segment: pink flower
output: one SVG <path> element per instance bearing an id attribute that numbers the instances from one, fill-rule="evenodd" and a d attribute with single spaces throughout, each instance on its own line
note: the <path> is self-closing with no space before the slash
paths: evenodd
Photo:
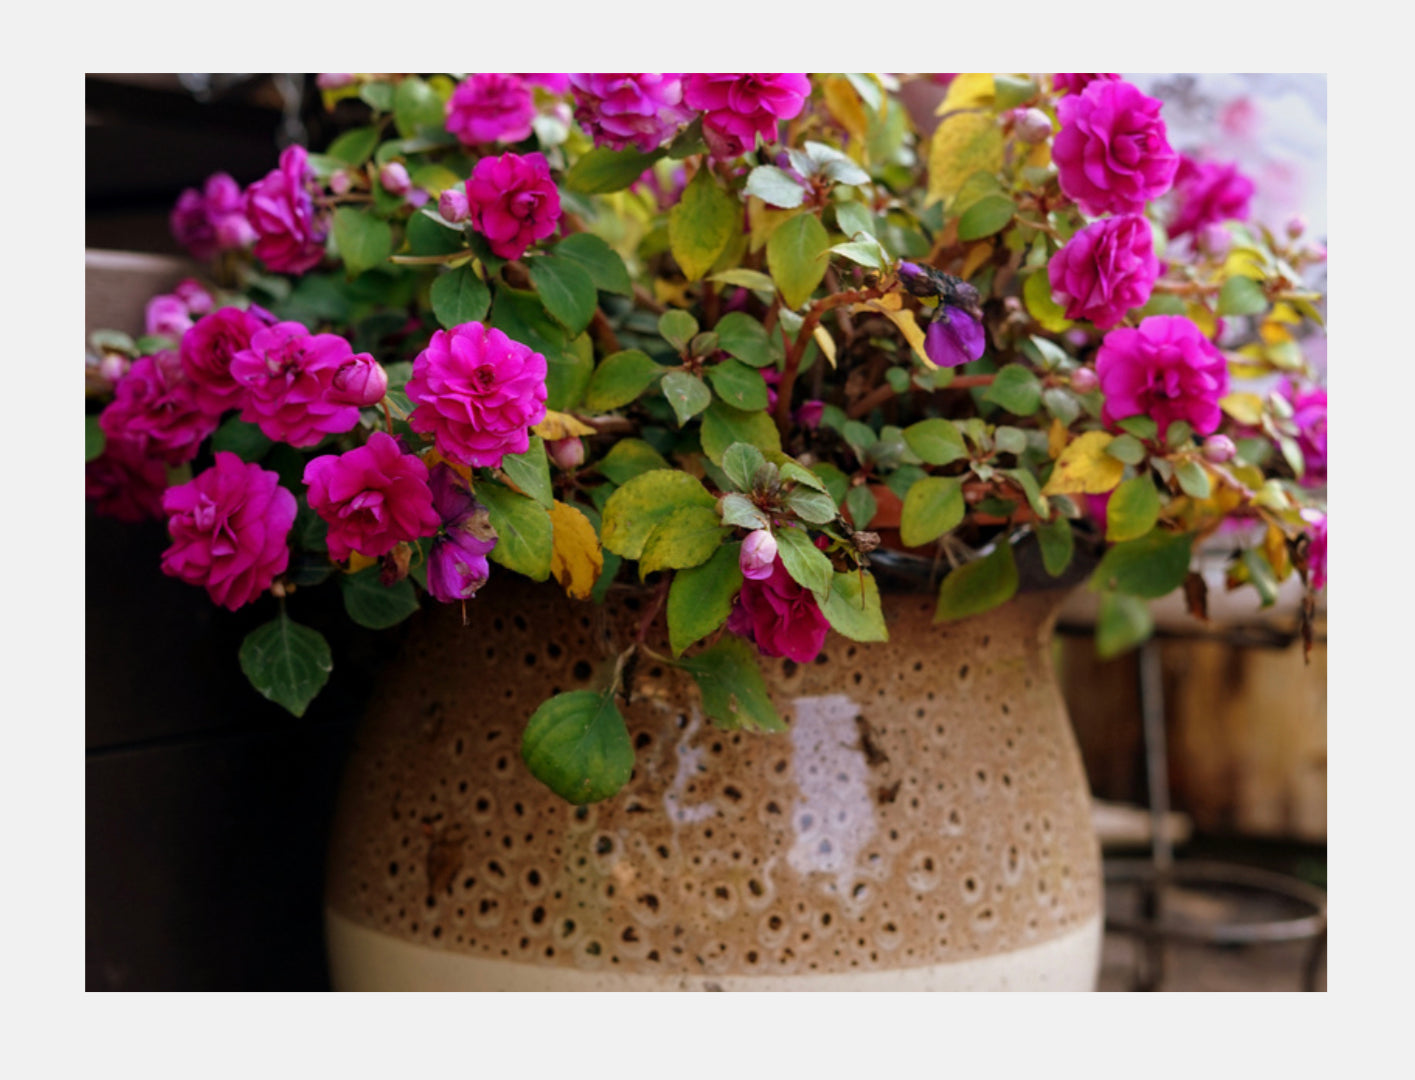
<path id="1" fill-rule="evenodd" d="M 810 663 L 818 655 L 824 643 L 829 626 L 811 591 L 793 581 L 778 556 L 769 577 L 762 580 L 746 579 L 727 622 L 728 630 L 754 642 L 762 654 L 768 656 L 784 656 L 798 663 Z"/>
<path id="2" fill-rule="evenodd" d="M 428 483 L 428 468 L 417 456 L 402 452 L 395 438 L 383 432 L 374 432 L 365 445 L 340 455 L 317 456 L 306 467 L 302 478 L 308 486 L 308 504 L 329 526 L 327 541 L 330 556 L 344 562 L 355 550 L 371 558 L 386 554 L 400 543 L 435 534 L 441 524 Z"/>
<path id="3" fill-rule="evenodd" d="M 751 532 L 743 541 L 739 555 L 739 566 L 745 578 L 752 580 L 763 580 L 769 578 L 772 574 L 778 551 L 778 544 L 772 533 L 766 529 L 759 529 Z"/>
<path id="4" fill-rule="evenodd" d="M 1065 306 L 1067 319 L 1089 319 L 1100 329 L 1108 329 L 1119 323 L 1128 310 L 1144 306 L 1161 269 L 1153 249 L 1153 234 L 1146 219 L 1138 215 L 1124 215 L 1098 221 L 1078 231 L 1050 261 L 1048 272 L 1054 299 Z"/>
<path id="5" fill-rule="evenodd" d="M 1308 508 L 1301 511 L 1301 516 L 1311 527 L 1309 531 L 1310 541 L 1307 556 L 1308 579 L 1312 590 L 1321 590 L 1327 582 L 1328 544 L 1328 522 L 1327 515 L 1317 510 Z"/>
<path id="6" fill-rule="evenodd" d="M 485 157 L 478 161 L 465 185 L 472 226 L 488 239 L 492 251 L 501 258 L 518 259 L 531 244 L 554 233 L 560 217 L 560 198 L 543 154 L 534 153 L 523 156 L 508 152 L 497 157 Z"/>
<path id="7" fill-rule="evenodd" d="M 1169 226 L 1169 234 L 1175 237 L 1189 233 L 1196 233 L 1205 226 L 1231 220 L 1246 220 L 1250 214 L 1250 202 L 1255 190 L 1252 180 L 1240 173 L 1234 163 L 1202 162 L 1182 155 L 1175 178 L 1176 212 Z"/>
<path id="8" fill-rule="evenodd" d="M 1116 81 L 1120 79 L 1119 73 L 1058 73 L 1052 75 L 1052 86 L 1059 93 L 1080 94 L 1087 86 L 1096 81 Z"/>
<path id="9" fill-rule="evenodd" d="M 979 358 L 985 349 L 985 338 L 981 323 L 970 314 L 959 308 L 948 306 L 941 302 L 925 333 L 925 354 L 939 367 L 952 368 Z"/>
<path id="10" fill-rule="evenodd" d="M 794 413 L 794 420 L 807 429 L 813 430 L 818 427 L 823 417 L 826 403 L 819 399 L 806 399 Z"/>
<path id="11" fill-rule="evenodd" d="M 291 145 L 281 153 L 278 168 L 250 186 L 245 195 L 245 214 L 256 233 L 254 252 L 271 270 L 284 273 L 302 274 L 318 265 L 323 260 L 325 241 L 328 235 L 328 223 L 316 210 L 312 196 L 319 184 L 309 168 L 305 148 Z"/>
<path id="12" fill-rule="evenodd" d="M 201 283 L 194 279 L 188 278 L 179 282 L 173 289 L 173 295 L 180 299 L 185 305 L 190 314 L 199 316 L 208 313 L 213 309 L 215 302 L 210 292 Z"/>
<path id="13" fill-rule="evenodd" d="M 430 484 L 435 508 L 442 522 L 442 528 L 429 553 L 427 571 L 428 592 L 437 600 L 447 602 L 467 599 L 474 595 L 489 577 L 490 570 L 487 558 L 499 538 L 491 525 L 487 508 L 475 500 L 460 477 L 447 465 L 439 464 L 432 470 Z"/>
<path id="14" fill-rule="evenodd" d="M 167 468 L 160 459 L 139 457 L 128 443 L 116 442 L 107 445 L 103 454 L 85 466 L 86 498 L 93 502 L 96 513 L 127 523 L 163 518 L 162 495 L 167 486 Z"/>
<path id="15" fill-rule="evenodd" d="M 179 338 L 193 325 L 187 306 L 180 297 L 170 294 L 154 296 L 148 301 L 145 311 L 145 330 L 147 334 Z"/>
<path id="16" fill-rule="evenodd" d="M 762 74 L 712 73 L 686 75 L 684 82 L 684 101 L 687 106 L 704 112 L 704 136 L 714 157 L 721 159 L 735 158 L 754 148 L 758 134 L 767 143 L 776 142 L 778 122 L 793 118 L 801 112 L 812 89 L 806 74 Z"/>
<path id="17" fill-rule="evenodd" d="M 1129 82 L 1095 80 L 1079 96 L 1068 94 L 1057 103 L 1061 129 L 1054 140 L 1053 154 L 1062 191 L 1091 216 L 1141 212 L 1147 202 L 1170 190 L 1178 165 L 1178 156 L 1169 145 L 1159 100 L 1146 96 Z"/>
<path id="18" fill-rule="evenodd" d="M 255 238 L 255 232 L 245 217 L 244 200 L 240 187 L 232 177 L 224 173 L 216 173 L 207 179 L 202 192 L 190 187 L 181 193 L 170 215 L 169 222 L 174 238 L 196 258 L 206 260 L 225 250 L 248 246 Z"/>
<path id="19" fill-rule="evenodd" d="M 1184 420 L 1200 435 L 1211 434 L 1223 418 L 1217 402 L 1228 392 L 1228 372 L 1225 357 L 1188 317 L 1158 315 L 1145 318 L 1138 327 L 1112 330 L 1103 341 L 1095 364 L 1105 398 L 1102 419 L 1108 424 L 1137 414 L 1154 418 L 1162 438 L 1172 422 Z"/>
<path id="20" fill-rule="evenodd" d="M 520 77 L 529 84 L 540 86 L 551 94 L 562 95 L 570 91 L 572 76 L 566 73 L 547 73 L 543 74 L 521 74 Z"/>
<path id="21" fill-rule="evenodd" d="M 671 138 L 679 126 L 691 119 L 693 113 L 682 105 L 683 87 L 681 74 L 628 73 L 624 74 L 572 74 L 569 78 L 576 104 L 575 117 L 597 145 L 623 150 L 632 146 L 645 153 L 653 151 Z"/>
<path id="22" fill-rule="evenodd" d="M 432 435 L 439 452 L 449 460 L 478 467 L 499 467 L 504 455 L 526 452 L 529 444 L 529 428 L 540 422 L 545 414 L 547 364 L 543 356 L 495 329 L 473 322 L 435 332 L 428 346 L 417 357 L 405 392 L 416 406 L 409 421 L 414 431 Z"/>
<path id="23" fill-rule="evenodd" d="M 236 381 L 231 370 L 232 360 L 237 353 L 249 347 L 253 335 L 267 325 L 254 311 L 225 307 L 202 318 L 182 336 L 180 354 L 183 370 L 194 386 L 198 403 L 209 416 L 218 417 L 227 410 L 241 406 L 246 388 Z"/>
<path id="24" fill-rule="evenodd" d="M 456 87 L 446 106 L 446 128 L 464 144 L 470 146 L 494 142 L 515 143 L 530 136 L 536 110 L 531 93 L 518 75 L 498 73 L 480 73 L 471 75 Z"/>
<path id="25" fill-rule="evenodd" d="M 127 444 L 122 452 L 128 460 L 158 458 L 174 466 L 195 458 L 201 443 L 216 429 L 216 421 L 200 407 L 195 386 L 184 374 L 177 352 L 165 350 L 156 354 L 139 358 L 116 386 L 114 400 L 100 413 L 99 424 L 109 446 Z"/>
<path id="26" fill-rule="evenodd" d="M 162 555 L 162 572 L 194 585 L 204 586 L 216 603 L 233 611 L 258 597 L 287 567 L 289 558 L 288 537 L 297 512 L 295 495 L 279 485 L 279 474 L 242 461 L 236 454 L 223 451 L 215 453 L 215 464 L 185 484 L 168 489 L 162 499 L 173 544 Z"/>
<path id="27" fill-rule="evenodd" d="M 333 333 L 313 335 L 297 322 L 283 322 L 255 331 L 248 347 L 237 352 L 230 363 L 231 377 L 246 390 L 240 419 L 257 424 L 266 436 L 299 447 L 315 446 L 325 435 L 350 431 L 359 421 L 359 407 L 334 400 L 332 394 L 335 375 L 353 356 L 350 344 Z"/>
<path id="28" fill-rule="evenodd" d="M 1327 482 L 1327 390 L 1318 386 L 1299 387 L 1294 381 L 1288 380 L 1281 386 L 1281 392 L 1293 404 L 1293 420 L 1299 431 L 1297 442 L 1302 452 L 1305 467 L 1301 483 L 1310 486 L 1320 486 Z"/>

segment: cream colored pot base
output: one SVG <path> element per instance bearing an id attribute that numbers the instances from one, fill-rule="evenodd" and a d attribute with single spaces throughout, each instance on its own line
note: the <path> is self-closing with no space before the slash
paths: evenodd
<path id="1" fill-rule="evenodd" d="M 774 976 L 662 976 L 597 972 L 489 959 L 418 945 L 363 927 L 327 908 L 326 927 L 334 988 L 343 991 L 703 991 L 984 991 L 1029 990 L 1088 991 L 1095 988 L 1102 934 L 1102 921 L 1098 916 L 1074 931 L 1034 946 L 966 961 L 890 971 Z"/>

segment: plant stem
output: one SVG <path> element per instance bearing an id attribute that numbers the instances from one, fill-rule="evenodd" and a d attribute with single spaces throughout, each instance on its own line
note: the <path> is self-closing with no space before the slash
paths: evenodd
<path id="1" fill-rule="evenodd" d="M 825 313 L 838 307 L 880 297 L 885 291 L 877 286 L 864 289 L 835 294 L 821 299 L 813 304 L 788 351 L 778 390 L 778 398 L 775 418 L 779 431 L 784 435 L 789 431 L 792 396 L 801 360 L 817 326 Z"/>

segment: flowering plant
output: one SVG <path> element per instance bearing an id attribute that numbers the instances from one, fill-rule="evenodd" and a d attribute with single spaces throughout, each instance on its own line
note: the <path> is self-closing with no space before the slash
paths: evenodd
<path id="1" fill-rule="evenodd" d="M 1183 157 L 1169 145 L 1160 103 L 1115 75 L 496 74 L 319 76 L 324 103 L 363 112 L 322 154 L 289 146 L 272 173 L 241 191 L 224 175 L 180 197 L 172 229 L 197 257 L 213 258 L 213 286 L 191 281 L 150 303 L 146 337 L 96 334 L 89 370 L 88 495 L 100 514 L 166 519 L 172 540 L 161 566 L 229 608 L 270 603 L 276 617 L 246 638 L 239 661 L 255 687 L 299 716 L 333 664 L 323 636 L 292 618 L 301 591 L 336 580 L 350 617 L 369 628 L 397 624 L 428 599 L 458 604 L 475 633 L 477 594 L 509 571 L 594 602 L 636 578 L 649 589 L 641 634 L 594 689 L 555 694 L 528 719 L 522 756 L 536 776 L 576 803 L 607 797 L 628 780 L 634 757 L 618 706 L 629 660 L 661 617 L 674 662 L 699 681 L 705 711 L 723 728 L 779 730 L 755 657 L 814 660 L 831 631 L 861 642 L 888 638 L 871 557 L 882 545 L 945 562 L 936 617 L 957 620 L 1006 602 L 1019 588 L 1013 541 L 1034 533 L 1047 574 L 1061 576 L 1080 542 L 1106 548 L 1094 573 L 1103 649 L 1127 647 L 1151 632 L 1146 601 L 1179 589 L 1202 618 L 1205 580 L 1189 568 L 1194 545 L 1210 536 L 1234 536 L 1229 587 L 1252 586 L 1265 605 L 1294 573 L 1310 597 L 1325 581 L 1326 398 L 1302 345 L 1321 325 L 1322 298 L 1303 277 L 1325 254 L 1293 222 L 1282 236 L 1245 219 L 1253 185 L 1230 165 Z"/>

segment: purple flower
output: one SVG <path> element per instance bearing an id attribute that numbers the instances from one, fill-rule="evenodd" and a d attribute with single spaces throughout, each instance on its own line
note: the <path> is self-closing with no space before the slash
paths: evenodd
<path id="1" fill-rule="evenodd" d="M 312 197 L 319 185 L 309 167 L 305 148 L 291 145 L 281 153 L 278 168 L 250 186 L 245 193 L 245 214 L 256 234 L 254 252 L 272 270 L 283 273 L 302 274 L 318 265 L 323 259 L 329 224 L 317 211 Z"/>
<path id="2" fill-rule="evenodd" d="M 354 357 L 349 342 L 334 334 L 311 335 L 305 327 L 295 322 L 283 322 L 255 331 L 248 347 L 233 355 L 230 375 L 245 389 L 241 420 L 256 423 L 267 437 L 298 447 L 315 446 L 325 435 L 350 431 L 359 421 L 359 407 L 334 400 L 332 396 L 335 374 Z"/>
<path id="3" fill-rule="evenodd" d="M 713 156 L 720 159 L 734 158 L 754 148 L 759 134 L 767 144 L 776 141 L 778 123 L 799 115 L 812 90 L 806 74 L 782 73 L 751 74 L 733 73 L 688 74 L 684 81 L 684 102 L 688 107 L 704 112 L 704 136 Z"/>
<path id="4" fill-rule="evenodd" d="M 215 431 L 217 421 L 200 407 L 195 386 L 185 375 L 177 353 L 169 349 L 156 354 L 139 358 L 116 386 L 114 400 L 100 413 L 99 424 L 110 447 L 127 444 L 120 452 L 127 460 L 158 458 L 172 465 L 182 464 L 195 457 L 202 441 Z"/>
<path id="5" fill-rule="evenodd" d="M 473 322 L 435 332 L 427 348 L 416 357 L 406 393 L 416 407 L 408 420 L 414 431 L 432 435 L 439 453 L 451 461 L 478 467 L 498 467 L 506 454 L 525 453 L 529 444 L 529 428 L 540 422 L 545 414 L 547 363 L 543 356 L 495 329 Z"/>
<path id="6" fill-rule="evenodd" d="M 267 325 L 254 311 L 226 307 L 202 317 L 181 338 L 180 355 L 183 370 L 194 386 L 198 404 L 210 416 L 219 417 L 224 411 L 242 406 L 246 388 L 234 378 L 231 369 L 232 360 L 237 353 L 249 347 L 253 335 Z"/>
<path id="7" fill-rule="evenodd" d="M 985 336 L 980 322 L 966 311 L 940 303 L 935 315 L 925 332 L 925 354 L 940 367 L 952 368 L 980 358 L 985 348 Z"/>
<path id="8" fill-rule="evenodd" d="M 297 512 L 295 495 L 279 485 L 279 474 L 244 462 L 234 453 L 222 451 L 215 454 L 215 464 L 187 483 L 167 490 L 162 499 L 173 544 L 162 555 L 162 572 L 191 584 L 204 586 L 216 603 L 233 611 L 258 597 L 288 567 L 288 536 Z"/>
<path id="9" fill-rule="evenodd" d="M 645 153 L 653 151 L 671 138 L 679 126 L 692 118 L 692 112 L 682 105 L 683 87 L 681 74 L 628 73 L 624 74 L 572 74 L 569 78 L 576 104 L 575 117 L 597 145 L 623 150 L 632 146 Z"/>
<path id="10" fill-rule="evenodd" d="M 488 509 L 473 497 L 465 484 L 451 467 L 438 463 L 431 472 L 430 485 L 435 509 L 443 524 L 429 554 L 427 573 L 428 592 L 438 601 L 449 602 L 471 598 L 487 580 L 490 572 L 487 556 L 495 546 L 498 538 L 490 522 Z"/>
<path id="11" fill-rule="evenodd" d="M 403 452 L 394 438 L 383 432 L 373 432 L 365 445 L 339 455 L 323 455 L 310 461 L 303 472 L 310 508 L 328 524 L 327 544 L 331 557 L 343 562 L 355 551 L 372 558 L 391 552 L 399 543 L 433 535 L 441 525 L 429 487 L 427 466 L 415 455 Z"/>
<path id="12" fill-rule="evenodd" d="M 1120 79 L 1119 73 L 1058 73 L 1052 75 L 1052 86 L 1059 93 L 1080 94 L 1087 86 L 1096 81 L 1116 81 Z"/>
<path id="13" fill-rule="evenodd" d="M 478 161 L 465 185 L 472 226 L 486 237 L 493 252 L 504 259 L 518 259 L 532 243 L 550 236 L 556 229 L 561 211 L 559 194 L 543 155 L 534 153 L 523 156 L 508 152 L 498 157 L 485 157 Z"/>
<path id="14" fill-rule="evenodd" d="M 1299 387 L 1294 381 L 1288 380 L 1281 386 L 1281 392 L 1293 405 L 1293 420 L 1299 432 L 1297 441 L 1302 453 L 1305 467 L 1301 482 L 1307 486 L 1320 486 L 1327 482 L 1327 390 L 1319 386 Z"/>
<path id="15" fill-rule="evenodd" d="M 1068 94 L 1057 103 L 1061 129 L 1054 140 L 1053 153 L 1061 189 L 1089 215 L 1139 213 L 1147 201 L 1161 196 L 1172 187 L 1179 159 L 1167 141 L 1166 127 L 1160 116 L 1162 102 L 1146 95 L 1126 81 L 1093 81 L 1079 96 Z"/>
<path id="16" fill-rule="evenodd" d="M 1147 220 L 1138 215 L 1123 215 L 1098 221 L 1078 231 L 1050 261 L 1048 272 L 1054 299 L 1064 305 L 1068 319 L 1088 319 L 1101 329 L 1109 329 L 1122 320 L 1128 310 L 1144 306 L 1161 269 L 1153 249 L 1153 235 Z"/>
<path id="17" fill-rule="evenodd" d="M 536 110 L 531 92 L 518 75 L 498 73 L 480 73 L 471 75 L 456 87 L 446 106 L 446 128 L 465 145 L 472 146 L 494 142 L 515 143 L 530 136 Z"/>
<path id="18" fill-rule="evenodd" d="M 225 250 L 248 246 L 255 238 L 255 233 L 245 215 L 244 200 L 240 187 L 232 177 L 224 173 L 216 173 L 207 179 L 202 192 L 190 187 L 181 193 L 171 213 L 169 222 L 174 238 L 196 258 L 206 260 Z"/>
<path id="19" fill-rule="evenodd" d="M 819 426 L 824 414 L 825 402 L 819 399 L 806 399 L 794 413 L 794 418 L 797 423 L 808 429 L 813 430 Z"/>
<path id="20" fill-rule="evenodd" d="M 1326 514 L 1314 509 L 1301 510 L 1301 516 L 1311 527 L 1309 531 L 1310 543 L 1307 554 L 1307 567 L 1309 584 L 1313 590 L 1321 590 L 1327 582 L 1328 544 L 1328 520 Z"/>
<path id="21" fill-rule="evenodd" d="M 147 334 L 179 338 L 193 325 L 186 303 L 179 297 L 173 294 L 162 294 L 150 299 L 145 308 L 145 329 Z"/>
<path id="22" fill-rule="evenodd" d="M 766 529 L 759 529 L 751 532 L 743 541 L 739 556 L 739 564 L 744 577 L 751 580 L 764 580 L 771 577 L 778 553 L 778 544 L 772 533 Z"/>
<path id="23" fill-rule="evenodd" d="M 1137 328 L 1113 329 L 1103 341 L 1095 364 L 1105 398 L 1102 419 L 1108 424 L 1137 414 L 1155 419 L 1162 438 L 1172 422 L 1186 420 L 1197 434 L 1206 435 L 1216 431 L 1222 417 L 1218 402 L 1228 391 L 1228 372 L 1225 358 L 1192 321 L 1183 316 L 1156 315 L 1145 318 Z"/>
<path id="24" fill-rule="evenodd" d="M 1234 163 L 1203 162 L 1182 155 L 1177 171 L 1174 185 L 1177 209 L 1169 226 L 1170 235 L 1176 237 L 1189 233 L 1197 233 L 1206 226 L 1230 220 L 1246 220 L 1250 214 L 1250 202 L 1255 190 L 1252 180 L 1240 173 Z"/>
<path id="25" fill-rule="evenodd" d="M 812 593 L 793 580 L 778 557 L 769 576 L 761 580 L 746 578 L 727 622 L 727 630 L 755 643 L 759 651 L 765 656 L 783 656 L 802 664 L 813 662 L 823 646 L 829 626 Z"/>
<path id="26" fill-rule="evenodd" d="M 127 523 L 163 518 L 162 495 L 167 486 L 167 468 L 161 459 L 141 457 L 128 442 L 114 442 L 107 445 L 103 454 L 86 465 L 85 476 L 86 498 L 93 502 L 96 513 Z"/>

